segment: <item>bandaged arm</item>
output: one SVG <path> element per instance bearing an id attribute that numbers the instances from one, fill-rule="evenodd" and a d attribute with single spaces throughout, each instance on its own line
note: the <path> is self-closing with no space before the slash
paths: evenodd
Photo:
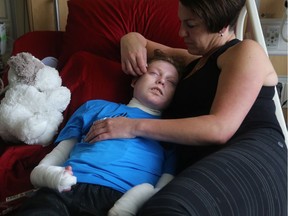
<path id="1" fill-rule="evenodd" d="M 112 208 L 108 211 L 108 216 L 131 216 L 135 215 L 138 211 L 144 204 L 148 200 L 156 193 L 173 179 L 174 175 L 170 173 L 175 173 L 176 156 L 175 154 L 176 152 L 174 146 L 165 150 L 165 160 L 163 166 L 163 172 L 161 176 L 155 186 L 147 183 L 140 184 L 135 186 L 129 190 L 118 200 L 116 202 Z"/>
<path id="2" fill-rule="evenodd" d="M 170 182 L 174 177 L 174 175 L 167 173 L 166 173 L 162 174 L 162 175 L 158 181 L 155 187 L 155 189 L 159 189 L 158 190 L 162 188 Z"/>
<path id="3" fill-rule="evenodd" d="M 72 149 L 78 140 L 74 139 L 70 139 L 68 140 L 64 140 L 59 143 L 55 148 L 40 161 L 39 165 L 35 167 L 32 171 L 30 175 L 30 180 L 32 184 L 36 187 L 47 187 L 52 189 L 56 189 L 60 192 L 66 190 L 70 190 L 72 185 L 76 184 L 76 177 L 69 172 L 65 170 L 65 167 L 60 166 L 67 160 Z"/>
<path id="4" fill-rule="evenodd" d="M 118 200 L 116 202 L 113 207 L 109 210 L 108 215 L 109 216 L 132 216 L 136 215 L 139 209 L 143 206 L 145 202 L 149 199 L 163 187 L 171 181 L 174 177 L 173 175 L 166 173 L 164 173 L 160 178 L 157 183 L 155 187 L 153 187 L 153 185 L 146 183 L 141 184 L 135 186 L 129 190 Z"/>

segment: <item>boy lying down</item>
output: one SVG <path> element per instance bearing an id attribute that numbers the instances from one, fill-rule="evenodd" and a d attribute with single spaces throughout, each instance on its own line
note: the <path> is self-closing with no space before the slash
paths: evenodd
<path id="1" fill-rule="evenodd" d="M 73 114 L 59 135 L 55 142 L 59 143 L 39 164 L 32 172 L 30 178 L 33 185 L 40 188 L 21 208 L 18 215 L 38 215 L 61 212 L 61 215 L 82 215 L 86 214 L 97 215 L 135 215 L 139 208 L 153 195 L 173 178 L 175 167 L 175 153 L 172 148 L 165 148 L 157 141 L 138 137 L 126 139 L 114 139 L 95 142 L 84 138 L 95 122 L 108 120 L 115 117 L 138 118 L 160 118 L 161 111 L 167 107 L 173 96 L 179 77 L 179 72 L 181 68 L 181 61 L 173 57 L 168 57 L 159 50 L 155 50 L 155 56 L 148 61 L 148 72 L 132 81 L 133 97 L 127 105 L 100 100 L 92 100 L 85 103 Z"/>

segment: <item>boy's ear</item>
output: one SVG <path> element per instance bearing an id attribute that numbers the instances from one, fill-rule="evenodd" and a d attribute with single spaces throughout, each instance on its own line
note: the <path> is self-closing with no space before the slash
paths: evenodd
<path id="1" fill-rule="evenodd" d="M 133 77 L 131 83 L 131 87 L 133 87 L 133 89 L 139 77 Z"/>

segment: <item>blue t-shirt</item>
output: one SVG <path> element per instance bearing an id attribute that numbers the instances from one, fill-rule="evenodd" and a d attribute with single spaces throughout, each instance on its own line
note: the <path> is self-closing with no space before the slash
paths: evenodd
<path id="1" fill-rule="evenodd" d="M 79 141 L 72 150 L 68 159 L 63 166 L 72 165 L 73 173 L 77 178 L 77 182 L 96 184 L 110 187 L 124 193 L 132 187 L 145 182 L 155 185 L 163 172 L 167 173 L 174 174 L 174 164 L 175 156 L 173 150 L 166 150 L 161 146 L 159 142 L 149 139 L 139 137 L 126 139 L 113 139 L 96 142 L 94 144 L 86 143 L 83 141 L 93 122 L 105 118 L 111 118 L 121 116 L 129 118 L 149 118 L 153 119 L 158 117 L 145 112 L 138 108 L 130 107 L 126 105 L 100 100 L 91 100 L 82 105 L 71 117 L 56 139 L 56 143 L 68 139 L 75 138 Z"/>

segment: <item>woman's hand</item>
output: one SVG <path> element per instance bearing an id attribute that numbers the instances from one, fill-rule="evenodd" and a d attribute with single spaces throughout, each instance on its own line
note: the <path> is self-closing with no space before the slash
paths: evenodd
<path id="1" fill-rule="evenodd" d="M 135 137 L 132 133 L 134 126 L 134 120 L 132 119 L 127 118 L 123 117 L 119 117 L 115 118 L 108 118 L 103 120 L 95 121 L 88 132 L 85 138 L 85 142 L 93 143 L 98 141 L 116 138 L 133 138 Z"/>
<path id="2" fill-rule="evenodd" d="M 133 32 L 125 35 L 121 38 L 120 47 L 121 45 L 121 57 L 122 69 L 126 74 L 135 76 L 139 76 L 147 72 L 147 52 L 146 47 L 147 41 L 142 35 L 138 33 Z"/>

